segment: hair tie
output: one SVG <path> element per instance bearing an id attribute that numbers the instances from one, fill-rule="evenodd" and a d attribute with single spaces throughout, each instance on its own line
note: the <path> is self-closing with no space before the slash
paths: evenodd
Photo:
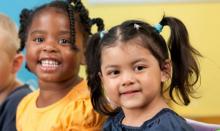
<path id="1" fill-rule="evenodd" d="M 99 34 L 100 38 L 102 39 L 104 36 L 106 32 L 104 31 L 100 31 Z"/>
<path id="2" fill-rule="evenodd" d="M 162 30 L 163 28 L 163 26 L 161 24 L 158 24 L 154 25 L 154 27 L 159 34 Z"/>
<path id="3" fill-rule="evenodd" d="M 142 27 L 138 24 L 134 23 L 134 28 L 138 30 L 140 29 L 138 28 Z"/>

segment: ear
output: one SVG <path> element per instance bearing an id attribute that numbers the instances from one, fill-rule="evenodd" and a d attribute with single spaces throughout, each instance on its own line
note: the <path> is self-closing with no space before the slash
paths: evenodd
<path id="1" fill-rule="evenodd" d="M 172 72 L 172 64 L 171 60 L 167 59 L 167 61 L 166 59 L 161 68 L 161 82 L 164 82 L 171 78 L 172 74 L 171 76 Z"/>
<path id="2" fill-rule="evenodd" d="M 19 54 L 16 54 L 13 60 L 13 67 L 12 72 L 15 73 L 20 69 L 24 58 L 22 54 L 21 53 L 17 53 Z"/>

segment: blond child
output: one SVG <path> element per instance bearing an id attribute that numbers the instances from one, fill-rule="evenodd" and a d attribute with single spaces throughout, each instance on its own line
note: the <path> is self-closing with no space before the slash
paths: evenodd
<path id="1" fill-rule="evenodd" d="M 19 101 L 27 94 L 31 91 L 28 86 L 29 85 L 24 85 L 16 79 L 16 74 L 19 69 L 20 69 L 23 59 L 23 58 L 22 54 L 18 51 L 19 47 L 19 41 L 16 26 L 10 19 L 10 18 L 3 14 L 0 14 L 0 67 L 0 130 L 3 131 L 16 131 L 15 124 L 16 111 Z"/>

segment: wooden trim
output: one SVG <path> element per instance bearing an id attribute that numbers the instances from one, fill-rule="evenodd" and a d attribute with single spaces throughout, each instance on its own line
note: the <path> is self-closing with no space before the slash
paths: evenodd
<path id="1" fill-rule="evenodd" d="M 213 124 L 220 124 L 220 116 L 207 116 L 205 117 L 191 117 L 188 119 L 193 119 L 194 120 L 208 123 Z"/>

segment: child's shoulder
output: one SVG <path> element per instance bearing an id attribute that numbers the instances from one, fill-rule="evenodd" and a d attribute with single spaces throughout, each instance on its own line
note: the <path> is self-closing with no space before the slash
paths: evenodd
<path id="1" fill-rule="evenodd" d="M 103 126 L 103 130 L 106 131 L 110 131 L 119 130 L 120 126 L 122 126 L 121 122 L 124 117 L 124 115 L 122 111 L 120 111 L 114 116 L 110 116 L 105 122 Z"/>
<path id="2" fill-rule="evenodd" d="M 83 80 L 72 89 L 68 95 L 68 103 L 61 113 L 61 117 L 60 121 L 62 121 L 63 125 L 63 126 L 72 125 L 76 125 L 81 126 L 77 128 L 84 129 L 86 126 L 88 129 L 93 128 L 95 129 L 93 130 L 100 130 L 100 129 L 106 118 L 97 113 L 93 108 L 90 97 L 90 95 L 86 81 Z"/>
<path id="3" fill-rule="evenodd" d="M 67 95 L 66 97 L 65 95 L 65 100 L 67 103 L 65 108 L 63 108 L 67 111 L 70 111 L 71 113 L 79 111 L 82 112 L 86 111 L 85 112 L 85 113 L 89 110 L 93 110 L 92 103 L 91 104 L 90 94 L 87 84 L 85 80 L 82 81 L 73 87 L 73 88 Z"/>
<path id="4" fill-rule="evenodd" d="M 166 108 L 164 109 L 163 109 L 152 118 L 152 119 L 145 121 L 141 127 L 132 127 L 121 124 L 121 122 L 124 117 L 124 116 L 123 112 L 119 112 L 116 116 L 112 117 L 111 117 L 105 122 L 104 126 L 104 130 L 107 131 L 117 130 L 121 129 L 139 131 L 143 131 L 147 130 L 156 131 L 193 131 L 193 128 L 187 124 L 184 118 L 183 118 L 173 111 L 170 109 Z M 108 129 L 112 129 L 110 130 Z"/>
<path id="5" fill-rule="evenodd" d="M 59 101 L 64 101 L 71 105 L 73 103 L 77 102 L 77 101 L 79 102 L 87 100 L 89 101 L 90 97 L 89 91 L 85 80 L 82 81 L 73 87 L 67 95 Z M 25 96 L 20 103 L 19 106 L 23 106 L 28 105 L 31 103 L 35 103 L 37 99 L 37 98 L 39 95 L 40 89 L 38 89 L 34 91 Z"/>
<path id="6" fill-rule="evenodd" d="M 70 92 L 69 91 L 68 96 L 71 100 L 76 101 L 86 100 L 90 99 L 90 94 L 87 84 L 88 83 L 84 80 L 81 81 L 81 82 L 74 86 Z"/>
<path id="7" fill-rule="evenodd" d="M 3 106 L 5 107 L 3 108 L 9 108 L 13 109 L 13 110 L 17 108 L 17 106 L 23 98 L 31 92 L 31 90 L 28 85 L 23 85 L 19 87 L 18 87 L 8 95 L 8 96 L 2 105 Z"/>
<path id="8" fill-rule="evenodd" d="M 42 109 L 43 111 L 33 108 L 33 104 L 35 104 L 35 102 L 39 94 L 39 90 L 33 92 L 26 96 L 19 105 L 19 108 L 17 112 L 17 118 L 19 119 L 23 119 L 20 117 L 28 117 L 31 115 L 27 112 L 33 113 L 30 109 L 35 109 L 32 111 L 40 113 L 38 112 L 45 113 L 42 115 L 47 115 L 47 117 L 56 117 L 57 120 L 58 118 L 57 124 L 56 122 L 58 128 L 63 127 L 69 127 L 69 126 L 73 127 L 77 129 L 84 129 L 86 126 L 88 129 L 93 128 L 99 130 L 100 130 L 101 127 L 105 119 L 106 118 L 95 112 L 92 106 L 90 96 L 86 82 L 87 81 L 81 81 L 80 83 L 73 87 L 73 89 L 63 98 L 49 107 Z M 54 116 L 50 116 L 46 114 L 51 114 L 52 111 Z M 59 130 L 61 129 L 56 129 Z"/>
<path id="9" fill-rule="evenodd" d="M 14 115 L 14 114 L 16 111 L 18 105 L 22 98 L 26 96 L 27 94 L 31 92 L 31 90 L 28 85 L 23 85 L 19 87 L 18 87 L 13 91 L 9 94 L 5 101 L 4 101 L 0 107 L 0 111 L 1 113 L 6 115 L 6 114 L 10 115 Z"/>
<path id="10" fill-rule="evenodd" d="M 21 99 L 32 91 L 28 85 L 25 84 L 21 86 L 16 88 L 15 90 L 11 92 L 7 98 L 8 100 L 17 101 L 17 102 L 21 100 Z"/>
<path id="11" fill-rule="evenodd" d="M 189 125 L 187 123 L 185 119 L 172 110 L 167 108 L 162 109 L 157 115 L 156 115 L 150 120 L 145 122 L 147 123 L 147 126 L 154 128 L 155 128 L 155 130 L 172 131 L 193 131 L 193 128 Z"/>
<path id="12" fill-rule="evenodd" d="M 33 91 L 22 98 L 18 106 L 18 107 L 17 111 L 21 111 L 25 109 L 25 108 L 31 104 L 34 104 L 36 99 L 37 99 L 39 92 L 39 90 L 34 90 L 36 91 Z"/>
<path id="13" fill-rule="evenodd" d="M 90 101 L 90 95 L 87 86 L 86 81 L 83 80 L 72 88 L 68 94 L 60 100 L 53 104 L 53 105 L 60 106 L 58 105 L 63 105 L 63 109 L 66 109 L 75 107 L 79 108 L 81 104 L 82 106 L 86 103 L 89 103 Z M 28 106 L 31 107 L 35 104 L 40 92 L 40 89 L 36 89 L 38 90 L 33 91 L 23 98 L 19 104 L 19 109 L 17 110 L 22 110 L 27 108 Z M 58 103 L 60 104 L 57 104 Z M 76 105 L 78 106 L 75 106 Z"/>

